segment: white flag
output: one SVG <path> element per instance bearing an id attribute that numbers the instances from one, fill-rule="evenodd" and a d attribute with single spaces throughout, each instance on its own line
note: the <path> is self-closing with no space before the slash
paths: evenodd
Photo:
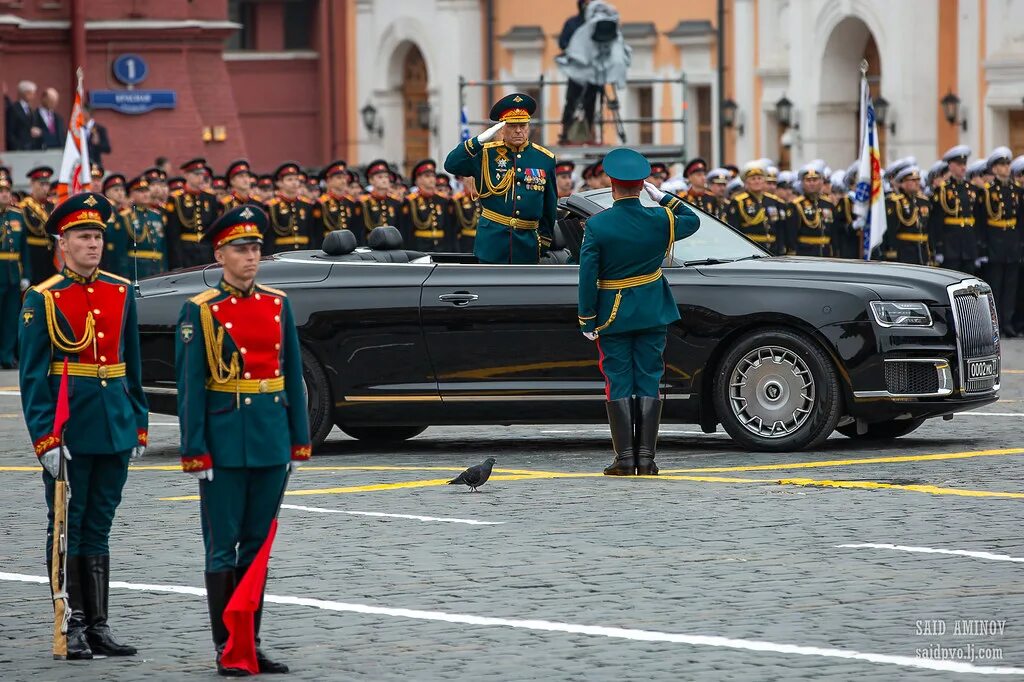
<path id="1" fill-rule="evenodd" d="M 884 192 L 882 186 L 882 172 L 874 110 L 870 95 L 866 77 L 862 75 L 861 84 L 861 118 L 862 144 L 856 186 L 854 211 L 861 219 L 857 221 L 863 226 L 862 252 L 864 260 L 869 260 L 872 250 L 881 244 L 887 227 Z"/>
<path id="2" fill-rule="evenodd" d="M 88 133 L 85 128 L 83 109 L 84 92 L 83 85 L 83 69 L 77 68 L 77 87 L 73 107 L 68 125 L 68 132 L 57 186 L 58 204 L 71 195 L 86 191 L 91 180 L 91 170 L 88 154 Z"/>

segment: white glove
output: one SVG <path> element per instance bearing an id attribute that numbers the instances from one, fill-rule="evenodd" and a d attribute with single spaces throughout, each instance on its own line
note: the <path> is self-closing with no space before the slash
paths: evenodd
<path id="1" fill-rule="evenodd" d="M 66 461 L 71 461 L 71 456 L 67 448 L 59 446 L 46 452 L 40 456 L 39 460 L 42 466 L 56 479 L 59 475 L 60 462 L 59 459 L 61 453 Z"/>
<path id="2" fill-rule="evenodd" d="M 586 338 L 591 341 L 596 341 L 598 338 L 598 334 L 595 332 L 582 332 L 585 337 Z"/>
<path id="3" fill-rule="evenodd" d="M 29 288 L 30 284 L 30 280 L 26 278 L 22 278 L 20 281 L 20 287 L 21 291 L 25 291 Z"/>
<path id="4" fill-rule="evenodd" d="M 940 253 L 936 254 L 935 253 L 934 259 L 937 265 L 941 265 L 944 261 L 944 255 Z"/>
<path id="5" fill-rule="evenodd" d="M 147 447 L 141 444 L 133 447 L 131 455 L 131 460 L 135 460 L 141 458 L 144 454 Z"/>
<path id="6" fill-rule="evenodd" d="M 499 130 L 500 130 L 505 126 L 505 122 L 502 121 L 489 128 L 478 136 L 477 138 L 480 143 L 485 143 L 491 140 Z"/>
<path id="7" fill-rule="evenodd" d="M 981 256 L 974 261 L 975 268 L 979 268 L 987 264 L 989 260 L 987 256 Z"/>
<path id="8" fill-rule="evenodd" d="M 204 480 L 211 481 L 212 483 L 214 473 L 212 468 L 204 470 L 187 472 L 192 476 L 201 481 Z"/>
<path id="9" fill-rule="evenodd" d="M 301 466 L 305 463 L 304 461 L 294 460 L 290 460 L 289 465 L 289 474 L 293 473 Z"/>
<path id="10" fill-rule="evenodd" d="M 660 202 L 667 194 L 656 187 L 652 183 L 644 181 L 644 188 L 649 196 L 655 201 L 660 203 Z"/>

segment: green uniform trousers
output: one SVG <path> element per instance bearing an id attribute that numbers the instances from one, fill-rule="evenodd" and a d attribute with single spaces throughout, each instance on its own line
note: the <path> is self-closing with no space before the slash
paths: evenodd
<path id="1" fill-rule="evenodd" d="M 659 326 L 630 332 L 602 335 L 598 338 L 599 367 L 605 379 L 607 400 L 611 401 L 634 396 L 655 398 L 659 396 L 661 379 L 664 373 L 664 353 L 667 337 L 667 326 Z"/>
<path id="2" fill-rule="evenodd" d="M 0 363 L 11 365 L 14 361 L 18 339 L 19 323 L 19 317 L 22 301 L 20 289 L 16 286 L 0 287 Z"/>
<path id="3" fill-rule="evenodd" d="M 93 455 L 72 453 L 72 460 L 67 462 L 67 476 L 71 491 L 68 507 L 68 556 L 109 555 L 109 537 L 116 510 L 121 501 L 123 488 L 126 482 L 130 452 L 107 455 Z M 53 500 L 55 479 L 44 469 L 42 473 L 47 507 L 47 557 L 51 557 L 53 537 Z"/>
<path id="4" fill-rule="evenodd" d="M 271 522 L 276 517 L 289 466 L 289 464 L 254 468 L 213 468 L 213 481 L 200 480 L 201 521 L 205 550 L 206 572 L 220 572 L 250 565 L 268 535 Z"/>

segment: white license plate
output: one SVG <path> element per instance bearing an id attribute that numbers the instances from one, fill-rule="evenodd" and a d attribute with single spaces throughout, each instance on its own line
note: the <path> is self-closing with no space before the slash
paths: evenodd
<path id="1" fill-rule="evenodd" d="M 969 360 L 967 363 L 967 379 L 972 380 L 989 378 L 997 376 L 999 369 L 999 360 L 997 358 L 982 360 Z"/>

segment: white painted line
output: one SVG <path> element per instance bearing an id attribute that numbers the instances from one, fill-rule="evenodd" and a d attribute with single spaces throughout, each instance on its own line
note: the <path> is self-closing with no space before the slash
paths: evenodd
<path id="1" fill-rule="evenodd" d="M 528 619 L 499 618 L 464 614 L 375 606 L 300 597 L 268 595 L 264 596 L 266 602 L 311 607 L 327 611 L 344 612 L 481 626 L 503 627 L 536 631 L 578 634 L 639 641 L 664 642 L 691 645 L 863 661 L 904 667 L 963 673 L 1001 675 L 1024 675 L 1024 668 L 988 666 L 976 666 L 967 662 L 937 660 L 906 656 L 860 652 L 852 650 L 788 644 L 702 635 L 694 635 L 601 626 L 595 626 Z M 205 589 L 187 586 L 138 584 L 113 581 L 109 585 L 116 589 L 204 596 Z M 49 582 L 47 577 L 0 572 L 0 580 L 44 584 Z"/>
<path id="2" fill-rule="evenodd" d="M 954 550 L 926 547 L 906 546 L 883 543 L 853 543 L 836 545 L 837 548 L 862 548 L 885 549 L 908 552 L 962 556 L 997 561 L 1005 561 L 1017 563 L 1024 563 L 1024 558 L 981 551 L 963 550 Z"/>
<path id="3" fill-rule="evenodd" d="M 0 396 L 20 396 L 20 391 L 0 391 Z"/>
<path id="4" fill-rule="evenodd" d="M 955 417 L 966 416 L 986 416 L 1009 417 L 1024 417 L 1024 413 L 1000 412 L 996 413 L 978 412 L 962 412 L 960 413 L 956 413 Z"/>
<path id="5" fill-rule="evenodd" d="M 484 521 L 444 517 L 439 517 L 360 511 L 339 510 L 333 509 L 286 504 L 282 504 L 281 508 L 286 509 L 319 513 L 352 515 L 373 517 L 407 519 L 428 522 L 444 522 L 471 525 L 502 525 L 507 522 Z"/>

